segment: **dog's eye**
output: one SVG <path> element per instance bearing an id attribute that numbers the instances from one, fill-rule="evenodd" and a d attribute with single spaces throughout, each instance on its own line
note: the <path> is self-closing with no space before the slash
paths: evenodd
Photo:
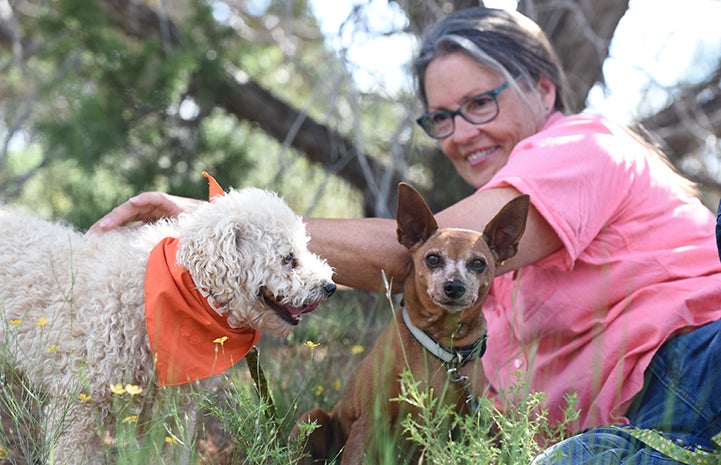
<path id="1" fill-rule="evenodd" d="M 438 267 L 442 265 L 442 260 L 439 255 L 434 254 L 430 254 L 425 258 L 425 262 L 429 267 L 433 268 Z"/>
<path id="2" fill-rule="evenodd" d="M 293 254 L 292 253 L 287 255 L 282 259 L 282 263 L 284 266 L 291 265 L 292 267 L 296 267 L 297 261 Z"/>
<path id="3" fill-rule="evenodd" d="M 476 257 L 477 258 L 475 258 L 468 262 L 468 267 L 472 270 L 477 272 L 481 272 L 484 271 L 487 267 L 487 263 L 484 259 Z"/>

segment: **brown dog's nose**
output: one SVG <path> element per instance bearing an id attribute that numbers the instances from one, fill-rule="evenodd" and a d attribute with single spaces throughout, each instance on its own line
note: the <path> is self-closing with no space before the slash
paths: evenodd
<path id="1" fill-rule="evenodd" d="M 331 283 L 326 284 L 323 289 L 327 297 L 329 297 L 333 295 L 337 287 L 336 284 L 335 284 L 331 282 Z"/>
<path id="2" fill-rule="evenodd" d="M 464 283 L 458 280 L 453 280 L 445 283 L 444 288 L 445 295 L 451 298 L 456 299 L 461 297 L 465 294 L 466 290 Z"/>

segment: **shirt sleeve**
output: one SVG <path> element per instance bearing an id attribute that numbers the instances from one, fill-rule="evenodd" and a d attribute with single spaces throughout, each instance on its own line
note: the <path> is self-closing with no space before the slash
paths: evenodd
<path id="1" fill-rule="evenodd" d="M 529 194 L 533 205 L 554 230 L 564 245 L 562 250 L 543 260 L 539 265 L 571 269 L 575 261 L 598 236 L 601 229 L 612 222 L 613 217 L 625 201 L 634 177 L 633 168 L 624 155 L 630 147 L 621 145 L 624 138 L 615 137 L 611 129 L 599 119 L 580 116 L 557 119 L 537 134 L 520 142 L 512 152 L 507 163 L 482 189 L 505 186 L 513 187 L 523 194 Z"/>

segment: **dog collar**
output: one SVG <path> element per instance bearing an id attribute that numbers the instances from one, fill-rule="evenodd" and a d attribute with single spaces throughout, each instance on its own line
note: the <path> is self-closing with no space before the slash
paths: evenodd
<path id="1" fill-rule="evenodd" d="M 475 358 L 480 358 L 484 355 L 487 345 L 487 334 L 486 332 L 472 344 L 461 347 L 447 347 L 429 335 L 424 331 L 413 325 L 405 307 L 401 307 L 403 320 L 407 328 L 418 342 L 429 352 L 439 359 L 447 364 L 453 363 L 461 367 L 465 365 Z"/>

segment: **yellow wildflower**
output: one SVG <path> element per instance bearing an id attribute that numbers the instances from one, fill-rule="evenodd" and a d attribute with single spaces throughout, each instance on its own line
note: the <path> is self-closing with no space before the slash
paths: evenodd
<path id="1" fill-rule="evenodd" d="M 213 342 L 222 346 L 224 345 L 224 342 L 226 342 L 228 338 L 228 336 L 223 336 L 213 340 Z"/>
<path id="2" fill-rule="evenodd" d="M 48 318 L 44 317 L 42 317 L 37 320 L 36 325 L 41 328 L 45 326 L 48 322 L 49 321 Z"/>
<path id="3" fill-rule="evenodd" d="M 121 423 L 137 423 L 137 415 L 131 415 L 126 417 L 121 420 Z"/>
<path id="4" fill-rule="evenodd" d="M 324 391 L 324 387 L 321 385 L 317 385 L 319 386 L 316 386 L 315 394 L 316 396 L 320 396 Z"/>
<path id="5" fill-rule="evenodd" d="M 128 384 L 126 384 L 125 389 L 126 392 L 132 396 L 134 396 L 141 393 L 143 390 L 140 386 Z"/>
<path id="6" fill-rule="evenodd" d="M 308 339 L 305 343 L 306 346 L 312 349 L 316 348 L 316 347 L 320 346 L 320 343 L 314 343 L 313 341 L 309 340 Z"/>
<path id="7" fill-rule="evenodd" d="M 121 395 L 126 393 L 126 391 L 121 384 L 117 383 L 119 384 L 111 384 L 110 387 L 112 393 L 117 395 Z"/>
<path id="8" fill-rule="evenodd" d="M 179 441 L 173 436 L 166 436 L 165 438 L 165 442 L 169 444 L 175 444 Z"/>
<path id="9" fill-rule="evenodd" d="M 0 458 L 4 458 L 7 457 L 7 452 L 5 448 L 1 446 L 0 447 Z"/>
<path id="10" fill-rule="evenodd" d="M 8 321 L 13 325 L 15 326 L 19 326 L 21 324 L 21 320 L 19 319 L 12 319 Z"/>
<path id="11" fill-rule="evenodd" d="M 363 345 L 353 345 L 350 350 L 352 355 L 358 355 L 364 352 L 365 349 Z"/>
<path id="12" fill-rule="evenodd" d="M 51 345 L 46 348 L 51 352 L 55 352 L 59 349 L 59 345 Z"/>
<path id="13" fill-rule="evenodd" d="M 91 396 L 87 395 L 83 393 L 79 393 L 78 396 L 78 398 L 82 401 L 86 402 L 91 400 Z"/>
<path id="14" fill-rule="evenodd" d="M 339 392 L 342 388 L 342 382 L 340 379 L 336 379 L 333 383 L 333 389 L 337 392 Z"/>

